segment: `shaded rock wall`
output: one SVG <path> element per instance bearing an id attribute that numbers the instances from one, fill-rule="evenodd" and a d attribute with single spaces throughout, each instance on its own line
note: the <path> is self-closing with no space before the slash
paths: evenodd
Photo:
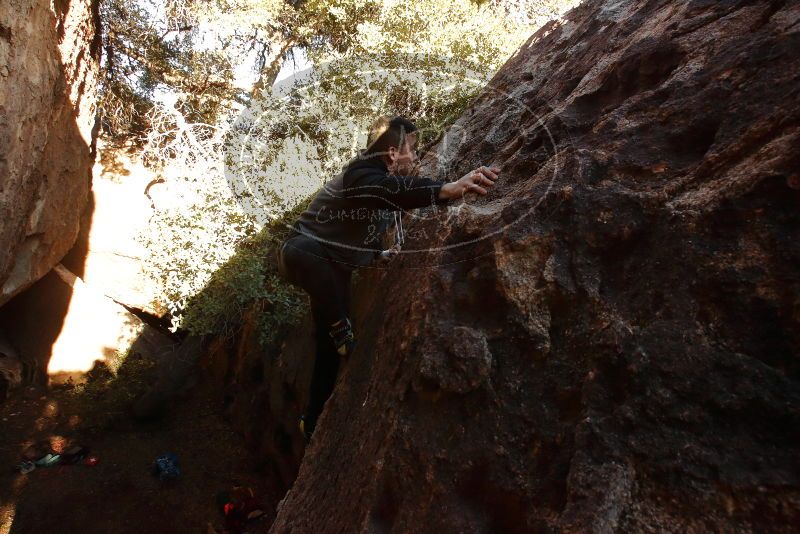
<path id="1" fill-rule="evenodd" d="M 429 173 L 455 179 L 478 164 L 494 162 L 504 168 L 500 181 L 488 196 L 407 221 L 407 251 L 388 270 L 364 272 L 355 287 L 354 304 L 358 348 L 345 365 L 301 465 L 296 418 L 304 404 L 311 359 L 308 323 L 295 330 L 281 349 L 260 350 L 249 326 L 230 344 L 219 341 L 206 362 L 227 388 L 232 415 L 277 474 L 296 481 L 279 506 L 271 532 L 790 532 L 800 521 L 800 188 L 800 4 L 780 1 L 588 1 L 559 21 L 543 27 L 506 64 L 425 162 Z"/>
<path id="2" fill-rule="evenodd" d="M 4 0 L 0 7 L 0 215 L 0 306 L 39 279 L 57 264 L 74 243 L 79 232 L 80 218 L 87 206 L 90 183 L 99 45 L 97 26 L 97 0 L 48 1 L 44 0 Z"/>

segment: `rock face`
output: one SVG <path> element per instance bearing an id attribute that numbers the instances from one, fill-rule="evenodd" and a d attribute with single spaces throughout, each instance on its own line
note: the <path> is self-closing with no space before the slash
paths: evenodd
<path id="1" fill-rule="evenodd" d="M 97 29 L 97 0 L 73 0 L 69 2 L 38 0 L 4 0 L 0 6 L 0 215 L 0 306 L 50 271 L 73 245 L 79 232 L 80 218 L 87 205 L 89 192 L 99 48 Z"/>
<path id="2" fill-rule="evenodd" d="M 287 482 L 298 476 L 279 506 L 270 532 L 789 532 L 800 522 L 800 110 L 800 3 L 780 1 L 652 1 L 588 0 L 561 20 L 543 27 L 510 59 L 425 162 L 430 173 L 456 178 L 482 162 L 501 165 L 502 177 L 490 194 L 407 222 L 408 247 L 389 269 L 361 273 L 353 298 L 359 347 L 345 364 L 301 465 L 296 417 L 304 404 L 311 357 L 308 324 L 293 333 L 281 350 L 260 351 L 247 327 L 233 348 L 212 350 L 210 362 L 227 382 L 234 418 Z"/>

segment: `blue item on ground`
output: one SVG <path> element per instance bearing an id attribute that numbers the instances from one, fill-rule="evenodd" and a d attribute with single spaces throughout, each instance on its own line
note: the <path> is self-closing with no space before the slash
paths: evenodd
<path id="1" fill-rule="evenodd" d="M 180 469 L 177 457 L 174 453 L 166 453 L 155 459 L 154 468 L 155 474 L 158 475 L 159 479 L 164 480 L 174 479 L 180 476 Z"/>

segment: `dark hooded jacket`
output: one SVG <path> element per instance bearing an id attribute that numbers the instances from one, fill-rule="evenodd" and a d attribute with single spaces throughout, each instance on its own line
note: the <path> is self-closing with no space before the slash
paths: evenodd
<path id="1" fill-rule="evenodd" d="M 383 248 L 382 236 L 393 220 L 396 212 L 407 209 L 446 204 L 448 200 L 438 198 L 440 189 L 447 182 L 418 177 L 391 175 L 384 161 L 378 156 L 366 156 L 362 150 L 345 165 L 342 171 L 319 190 L 308 207 L 298 218 L 292 226 L 289 237 L 301 234 L 317 239 L 332 259 L 354 268 L 372 263 Z"/>

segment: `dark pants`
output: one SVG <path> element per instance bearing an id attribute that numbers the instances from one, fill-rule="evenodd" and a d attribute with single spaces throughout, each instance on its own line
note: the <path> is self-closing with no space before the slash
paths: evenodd
<path id="1" fill-rule="evenodd" d="M 349 316 L 351 271 L 346 265 L 330 260 L 321 244 L 317 241 L 303 235 L 297 235 L 285 241 L 279 252 L 279 264 L 283 276 L 291 283 L 303 288 L 310 296 L 312 314 L 315 330 L 316 355 L 304 425 L 306 433 L 310 436 L 316 425 L 317 420 L 334 388 L 338 372 L 340 357 L 329 334 L 332 323 Z"/>

